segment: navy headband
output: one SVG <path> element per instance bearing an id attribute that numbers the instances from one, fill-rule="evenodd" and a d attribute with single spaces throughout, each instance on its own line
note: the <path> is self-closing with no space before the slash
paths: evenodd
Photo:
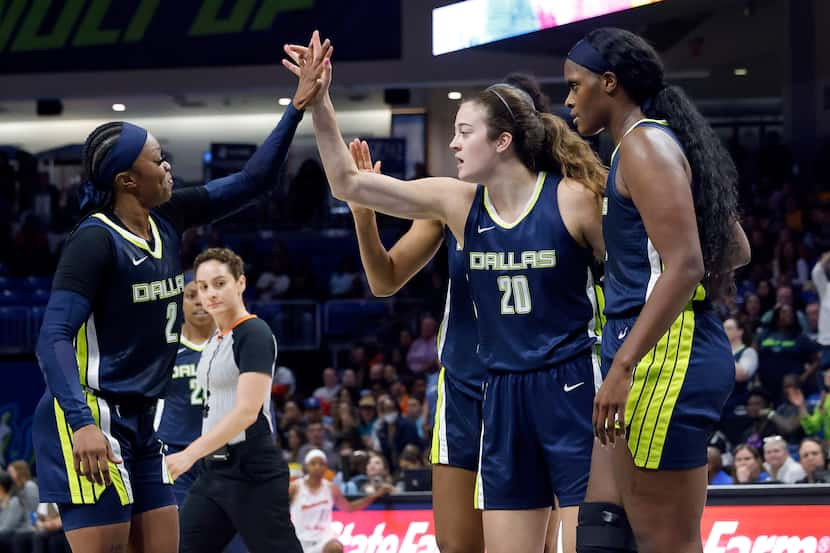
<path id="1" fill-rule="evenodd" d="M 97 178 L 93 180 L 96 188 L 103 190 L 110 190 L 117 174 L 130 169 L 140 154 L 146 142 L 147 136 L 147 130 L 127 122 L 123 122 L 121 133 L 117 142 L 100 164 Z"/>
<path id="2" fill-rule="evenodd" d="M 600 74 L 613 70 L 609 63 L 603 57 L 587 40 L 583 38 L 575 44 L 568 54 L 567 58 L 579 65 L 595 73 Z"/>

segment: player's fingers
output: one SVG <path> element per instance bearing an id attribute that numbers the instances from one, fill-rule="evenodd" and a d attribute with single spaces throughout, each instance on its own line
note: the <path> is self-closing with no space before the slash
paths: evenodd
<path id="1" fill-rule="evenodd" d="M 375 162 L 373 169 L 374 172 L 380 174 L 381 172 L 381 161 L 376 161 L 378 162 Z"/>
<path id="2" fill-rule="evenodd" d="M 285 59 L 282 60 L 282 65 L 296 76 L 300 78 L 300 70 L 298 66 Z"/>
<path id="3" fill-rule="evenodd" d="M 613 404 L 609 406 L 607 414 L 603 426 L 608 440 L 612 446 L 615 445 L 616 432 L 615 429 L 615 421 L 617 417 L 617 406 Z"/>
<path id="4" fill-rule="evenodd" d="M 100 474 L 102 477 L 103 482 L 107 487 L 112 483 L 109 468 L 108 458 L 102 457 L 98 459 L 99 465 Z"/>
<path id="5" fill-rule="evenodd" d="M 322 44 L 318 57 L 316 61 L 319 64 L 324 59 L 330 57 L 329 52 L 331 49 L 331 43 L 329 39 L 326 39 Z"/>
<path id="6" fill-rule="evenodd" d="M 607 412 L 606 407 L 601 403 L 597 402 L 595 405 L 594 427 L 596 436 L 602 445 L 606 444 L 604 428 Z"/>
<path id="7" fill-rule="evenodd" d="M 365 164 L 370 167 L 372 166 L 371 155 L 368 143 L 364 139 L 361 142 L 361 153 L 363 157 Z"/>
<path id="8" fill-rule="evenodd" d="M 82 456 L 77 453 L 73 453 L 74 461 L 74 468 L 76 473 L 82 477 L 84 476 L 84 466 L 82 460 Z"/>
<path id="9" fill-rule="evenodd" d="M 99 483 L 100 473 L 98 469 L 97 458 L 93 453 L 89 453 L 84 456 L 83 462 L 85 470 L 85 475 L 88 481 L 94 484 Z"/>
<path id="10" fill-rule="evenodd" d="M 617 418 L 615 422 L 615 430 L 616 434 L 622 438 L 625 438 L 626 434 L 625 404 L 623 404 L 618 411 Z"/>
<path id="11" fill-rule="evenodd" d="M 314 63 L 318 62 L 321 57 L 321 52 L 322 46 L 320 40 L 319 33 L 316 29 L 312 34 L 311 47 L 311 61 Z"/>

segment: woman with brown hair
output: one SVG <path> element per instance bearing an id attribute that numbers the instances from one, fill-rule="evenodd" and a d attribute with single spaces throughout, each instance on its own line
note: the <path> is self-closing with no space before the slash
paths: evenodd
<path id="1" fill-rule="evenodd" d="M 475 485 L 475 506 L 483 510 L 484 538 L 489 553 L 508 551 L 542 552 L 553 497 L 557 497 L 569 530 L 565 536 L 565 550 L 573 552 L 576 511 L 584 496 L 593 442 L 590 418 L 595 386 L 599 385 L 599 364 L 594 356 L 596 303 L 590 265 L 603 254 L 599 207 L 606 172 L 590 148 L 558 117 L 538 112 L 530 96 L 511 85 L 497 83 L 460 105 L 455 124 L 455 135 L 450 145 L 458 162 L 458 178 L 428 178 L 407 182 L 371 172 L 359 171 L 341 137 L 328 93 L 312 107 L 318 146 L 334 196 L 398 217 L 434 220 L 447 227 L 455 248 L 464 253 L 461 264 L 469 279 L 469 293 L 476 309 L 478 356 L 487 370 L 482 407 L 483 428 Z M 298 76 L 309 70 L 306 49 L 288 47 L 300 66 L 291 68 Z M 327 93 L 331 72 L 323 74 L 323 91 Z"/>

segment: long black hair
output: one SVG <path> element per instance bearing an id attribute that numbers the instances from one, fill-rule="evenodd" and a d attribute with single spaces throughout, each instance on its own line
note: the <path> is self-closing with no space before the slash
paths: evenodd
<path id="1" fill-rule="evenodd" d="M 715 132 L 682 90 L 664 83 L 664 68 L 657 52 L 642 37 L 624 30 L 612 28 L 600 28 L 589 33 L 585 38 L 607 61 L 622 87 L 633 101 L 639 104 L 646 116 L 667 121 L 681 143 L 692 170 L 692 192 L 705 270 L 704 285 L 710 298 L 720 300 L 734 290 L 729 252 L 733 245 L 733 224 L 738 216 L 737 169 L 728 152 Z"/>
<path id="2" fill-rule="evenodd" d="M 117 143 L 122 131 L 123 122 L 109 122 L 96 127 L 88 136 L 82 149 L 83 178 L 85 182 L 92 184 L 91 188 L 87 185 L 82 186 L 81 193 L 89 194 L 94 188 L 95 198 L 88 198 L 81 210 L 81 219 L 90 213 L 111 207 L 113 202 L 113 183 L 106 183 L 100 182 L 100 176 L 99 172 L 103 161 L 107 155 Z"/>

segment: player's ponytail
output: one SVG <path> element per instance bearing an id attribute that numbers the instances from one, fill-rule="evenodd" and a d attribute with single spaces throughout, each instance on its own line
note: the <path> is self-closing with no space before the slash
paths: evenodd
<path id="1" fill-rule="evenodd" d="M 488 139 L 495 140 L 502 132 L 511 133 L 513 149 L 520 161 L 531 171 L 543 171 L 568 177 L 580 182 L 596 195 L 598 204 L 602 195 L 607 172 L 590 146 L 559 117 L 538 111 L 530 94 L 514 86 L 504 83 L 489 86 L 474 100 L 488 110 Z"/>
<path id="2" fill-rule="evenodd" d="M 719 137 L 685 94 L 678 88 L 665 84 L 663 66 L 658 54 L 643 38 L 625 30 L 610 28 L 601 28 L 590 33 L 584 38 L 607 63 L 630 98 L 640 105 L 644 114 L 651 118 L 667 120 L 683 147 L 692 171 L 692 190 L 705 271 L 704 285 L 710 298 L 716 299 L 726 297 L 733 287 L 730 257 L 732 226 L 738 215 L 737 198 L 737 168 Z"/>
<path id="3" fill-rule="evenodd" d="M 545 128 L 545 142 L 539 154 L 539 165 L 543 167 L 558 167 L 562 175 L 578 181 L 588 188 L 596 197 L 598 204 L 604 194 L 607 171 L 587 142 L 580 137 L 577 133 L 571 130 L 563 119 L 555 115 L 545 113 L 539 115 Z"/>

